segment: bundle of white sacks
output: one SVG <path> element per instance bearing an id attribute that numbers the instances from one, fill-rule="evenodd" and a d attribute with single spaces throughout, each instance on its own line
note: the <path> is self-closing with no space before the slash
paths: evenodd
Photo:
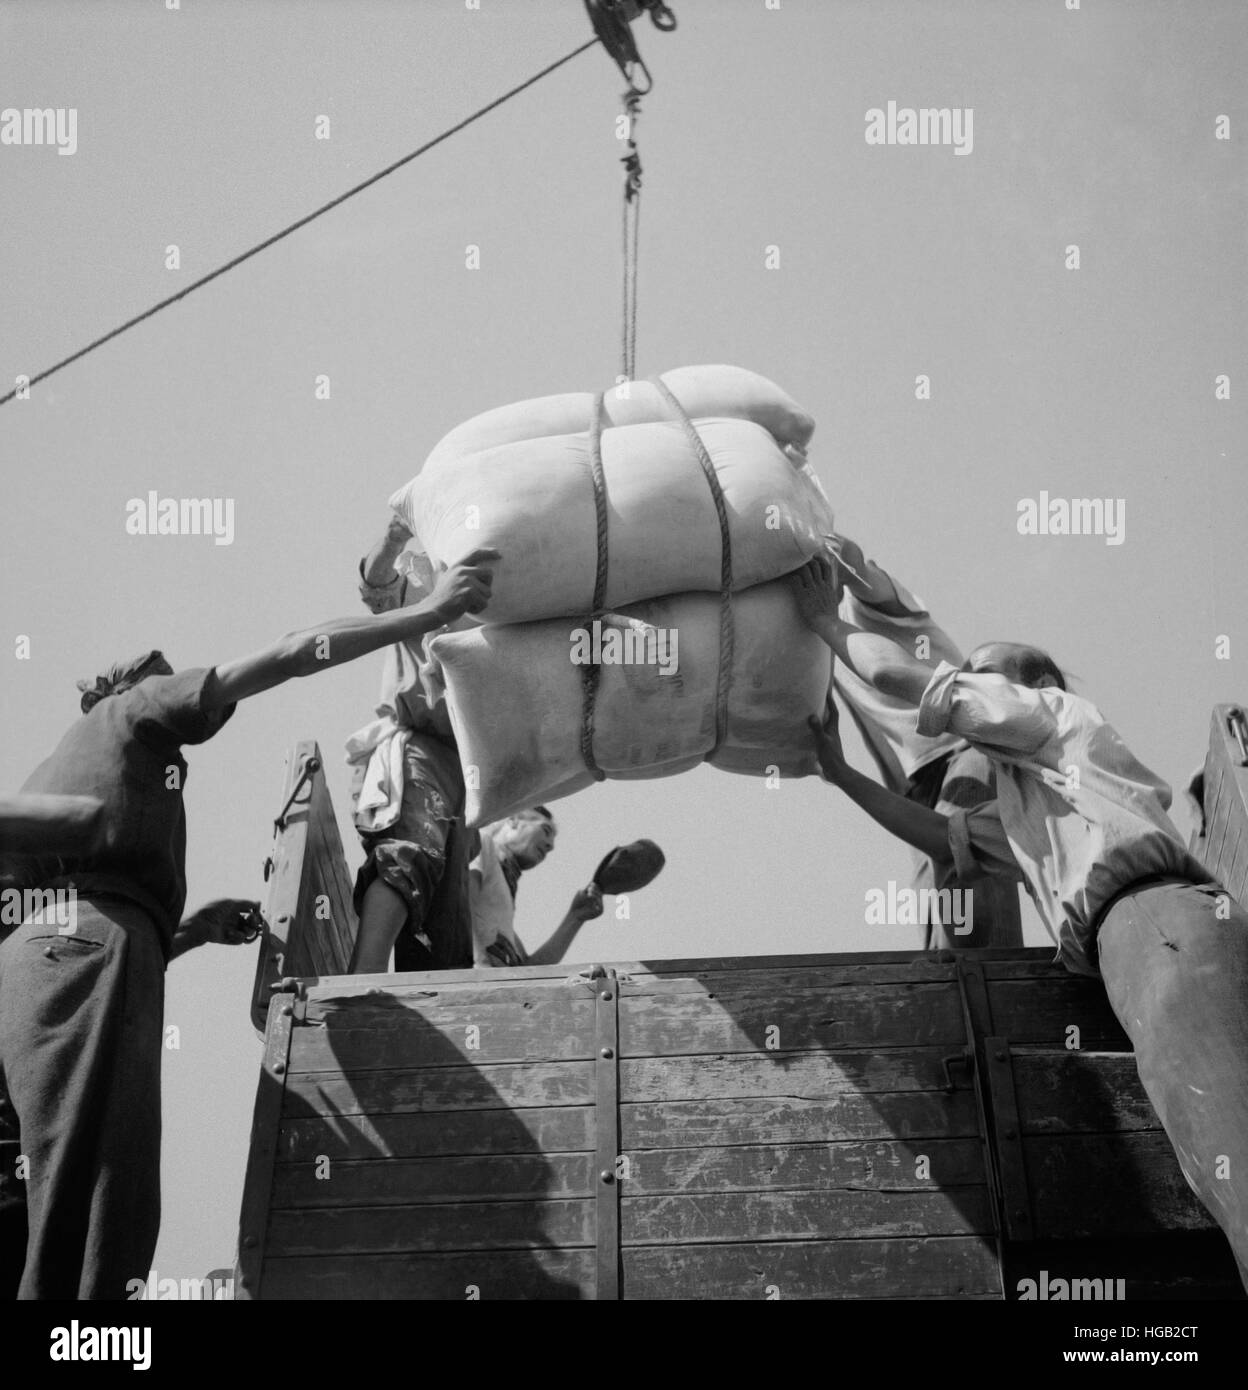
<path id="1" fill-rule="evenodd" d="M 581 789 L 595 780 L 582 758 L 583 661 L 601 661 L 592 719 L 594 761 L 609 778 L 655 778 L 679 773 L 709 759 L 716 767 L 753 775 L 801 776 L 817 771 L 806 718 L 822 714 L 832 674 L 829 649 L 802 624 L 784 577 L 822 547 L 833 526 L 830 505 L 804 454 L 814 423 L 783 391 L 761 376 L 732 366 L 699 366 L 667 371 L 662 379 L 695 425 L 722 488 L 733 565 L 733 659 L 728 673 L 725 738 L 715 750 L 721 619 L 721 530 L 714 499 L 687 431 L 655 384 L 638 380 L 605 393 L 600 457 L 607 511 L 606 615 L 589 622 L 598 563 L 597 513 L 591 463 L 591 394 L 550 396 L 493 410 L 461 424 L 438 442 L 417 477 L 389 500 L 434 566 L 449 565 L 480 546 L 499 550 L 490 604 L 479 620 L 432 639 L 428 649 L 441 674 L 468 784 L 467 819 L 474 826 Z"/>

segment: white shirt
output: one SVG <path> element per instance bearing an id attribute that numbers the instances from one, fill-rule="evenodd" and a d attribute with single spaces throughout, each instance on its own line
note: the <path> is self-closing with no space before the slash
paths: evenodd
<path id="1" fill-rule="evenodd" d="M 492 967 L 527 963 L 527 956 L 514 930 L 514 901 L 500 862 L 497 850 L 491 835 L 483 833 L 480 838 L 480 851 L 470 864 L 470 899 L 473 937 L 474 967 Z M 495 954 L 489 954 L 492 946 Z"/>
<path id="2" fill-rule="evenodd" d="M 918 712 L 913 705 L 880 692 L 840 662 L 834 669 L 834 687 L 850 710 L 886 784 L 894 791 L 903 792 L 907 781 L 924 765 L 964 745 L 962 740 L 946 733 L 924 738 L 917 730 Z M 903 615 L 887 614 L 846 590 L 838 610 L 841 619 L 867 632 L 887 637 L 920 660 L 961 665 L 962 656 L 949 636 L 933 621 L 922 600 L 889 576 L 901 605 L 908 611 Z M 917 650 L 919 639 L 926 639 L 926 655 Z"/>
<path id="3" fill-rule="evenodd" d="M 992 757 L 997 771 L 997 812 L 1013 855 L 1064 964 L 1076 973 L 1096 975 L 1094 930 L 1098 913 L 1117 892 L 1144 876 L 1169 875 L 1209 883 L 1209 872 L 1190 854 L 1168 816 L 1171 788 L 1139 762 L 1090 701 L 1056 688 L 1033 690 L 995 674 L 968 674 L 942 662 L 923 694 L 917 723 L 920 735 L 952 731 Z M 974 848 L 976 817 L 992 809 L 984 806 L 966 818 Z"/>

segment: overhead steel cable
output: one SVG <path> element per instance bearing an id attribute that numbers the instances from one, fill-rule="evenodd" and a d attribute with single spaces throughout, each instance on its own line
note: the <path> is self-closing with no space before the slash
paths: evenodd
<path id="1" fill-rule="evenodd" d="M 142 312 L 53 365 L 26 380 L 22 388 L 17 387 L 0 397 L 0 406 L 16 398 L 20 389 L 26 390 L 233 269 L 409 163 L 600 42 L 594 37 L 419 147 L 321 206 Z"/>

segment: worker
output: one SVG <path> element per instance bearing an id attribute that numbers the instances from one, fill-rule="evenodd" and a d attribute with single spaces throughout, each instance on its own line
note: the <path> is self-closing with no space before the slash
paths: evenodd
<path id="1" fill-rule="evenodd" d="M 1189 1184 L 1224 1230 L 1248 1288 L 1248 1083 L 1248 914 L 1189 851 L 1167 814 L 1171 788 L 1138 761 L 1092 703 L 1066 690 L 1064 675 L 1044 651 L 1019 643 L 991 642 L 975 649 L 960 669 L 943 661 L 934 672 L 890 639 L 856 628 L 838 616 L 838 584 L 831 562 L 819 556 L 796 574 L 791 584 L 804 620 L 862 680 L 918 709 L 919 734 L 955 733 L 983 751 L 996 765 L 996 803 L 949 819 L 950 857 L 973 858 L 988 874 L 1021 874 L 1068 970 L 1102 979 L 1112 1009 L 1133 1044 L 1141 1081 L 1170 1139 Z M 830 733 L 819 739 L 825 771 L 838 761 L 826 753 Z"/>
<path id="2" fill-rule="evenodd" d="M 98 848 L 88 854 L 35 854 L 15 866 L 30 888 L 75 890 L 77 923 L 71 934 L 28 919 L 0 947 L 0 1184 L 0 1244 L 22 1246 L 20 1224 L 25 1217 L 24 1263 L 5 1270 L 9 1292 L 25 1299 L 124 1299 L 129 1281 L 147 1279 L 159 1227 L 160 1054 L 165 963 L 176 954 L 209 940 L 234 944 L 255 933 L 255 903 L 220 899 L 181 921 L 186 894 L 183 746 L 213 738 L 243 699 L 422 634 L 488 602 L 495 551 L 479 550 L 441 576 L 427 600 L 398 612 L 336 621 L 286 636 L 253 656 L 176 674 L 158 650 L 111 667 L 91 684 L 80 682 L 82 716 L 27 781 L 23 792 L 97 796 L 104 804 L 104 832 Z"/>
<path id="3" fill-rule="evenodd" d="M 437 674 L 424 649 L 423 637 L 392 645 L 386 654 L 377 719 L 347 740 L 348 760 L 355 765 L 354 821 L 367 856 L 357 876 L 354 899 L 359 925 L 349 968 L 352 973 L 382 973 L 389 969 L 392 950 L 396 971 L 472 968 L 473 953 L 467 870 L 476 837 L 464 825 L 465 785 L 457 747 Z M 424 602 L 434 578 L 425 558 L 405 551 L 412 531 L 396 516 L 359 566 L 361 598 L 374 613 L 393 612 Z"/>
<path id="4" fill-rule="evenodd" d="M 550 811 L 544 806 L 534 806 L 481 829 L 480 850 L 469 867 L 475 967 L 555 964 L 562 961 L 583 925 L 603 913 L 602 891 L 595 882 L 576 892 L 567 913 L 544 944 L 532 953 L 526 952 L 515 931 L 514 920 L 516 892 L 521 874 L 543 862 L 553 849 L 558 828 Z"/>
<path id="5" fill-rule="evenodd" d="M 833 686 L 846 704 L 880 772 L 884 785 L 918 804 L 947 814 L 994 800 L 996 793 L 992 760 L 966 740 L 946 731 L 931 738 L 918 733 L 915 708 L 863 681 L 851 668 L 837 667 Z M 933 670 L 939 661 L 961 666 L 963 656 L 947 633 L 935 621 L 923 602 L 863 553 L 860 547 L 846 536 L 831 537 L 844 587 L 838 615 L 853 626 L 891 639 Z M 1022 945 L 1022 934 L 1018 887 L 1013 880 L 992 879 L 976 887 L 972 914 L 962 922 L 931 920 L 921 924 L 924 949 Z M 917 890 L 948 888 L 949 862 L 938 865 L 921 853 L 912 876 Z M 921 901 L 937 901 L 924 893 Z"/>

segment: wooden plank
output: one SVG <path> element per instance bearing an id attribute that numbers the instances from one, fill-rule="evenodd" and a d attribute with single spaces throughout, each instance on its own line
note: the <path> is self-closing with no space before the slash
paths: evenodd
<path id="1" fill-rule="evenodd" d="M 391 976 L 392 983 L 360 992 L 351 990 L 351 977 L 336 977 L 342 988 L 325 984 L 306 991 L 306 1025 L 373 1027 L 379 1028 L 413 1026 L 417 1020 L 451 1018 L 477 1008 L 504 1008 L 527 1011 L 539 1005 L 561 1004 L 593 1004 L 593 991 L 569 987 L 557 980 L 495 982 L 493 970 L 481 969 L 472 983 L 447 987 L 403 985 L 404 976 Z"/>
<path id="2" fill-rule="evenodd" d="M 784 1240 L 849 1239 L 992 1234 L 993 1219 L 986 1187 L 963 1187 L 952 1192 L 810 1191 L 775 1191 L 624 1196 L 622 1207 L 622 1242 L 626 1246 Z"/>
<path id="3" fill-rule="evenodd" d="M 1028 1278 L 1039 1287 L 1042 1274 L 1048 1279 L 1051 1301 L 1055 1292 L 1051 1281 L 1060 1278 L 1068 1281 L 1098 1278 L 1109 1283 L 1116 1294 L 1116 1280 L 1125 1280 L 1125 1302 L 1223 1299 L 1242 1300 L 1246 1297 L 1228 1245 L 1223 1236 L 1203 1232 L 1154 1235 L 1143 1238 L 1108 1240 L 1040 1241 L 1003 1249 L 1005 1296 L 1012 1301 L 1022 1297 L 1021 1281 Z M 1177 1325 L 1177 1317 L 1164 1319 Z M 1084 1303 L 1084 1314 L 1092 1310 Z"/>
<path id="4" fill-rule="evenodd" d="M 292 1039 L 290 1064 L 293 1072 L 354 1072 L 394 1069 L 397 1061 L 408 1067 L 461 1066 L 466 1062 L 538 1062 L 586 1059 L 592 1055 L 593 1037 L 592 1002 L 580 999 L 550 999 L 521 1008 L 503 1004 L 457 1007 L 450 1005 L 427 1017 L 404 1009 L 353 1010 L 331 1026 L 297 1028 Z"/>
<path id="5" fill-rule="evenodd" d="M 593 1100 L 593 1063 L 587 1061 L 514 1065 L 454 1066 L 360 1072 L 348 1077 L 320 1071 L 289 1076 L 284 1114 L 305 1117 L 311 1114 L 334 1115 L 505 1108 L 514 1109 L 590 1104 Z"/>
<path id="6" fill-rule="evenodd" d="M 328 896 L 331 913 L 329 921 L 317 919 L 322 930 L 326 931 L 333 944 L 332 952 L 336 971 L 343 973 L 347 971 L 353 949 L 358 923 L 353 903 L 353 885 L 348 877 L 340 838 L 327 792 L 314 807 L 311 837 L 313 860 L 316 866 L 319 890 Z"/>
<path id="7" fill-rule="evenodd" d="M 1037 1136 L 1024 1141 L 1025 1158 L 1032 1200 L 1036 1236 L 1058 1239 L 1139 1235 L 1167 1231 L 1217 1229 L 1216 1224 L 1186 1183 L 1169 1140 L 1161 1130 L 1112 1135 Z"/>
<path id="8" fill-rule="evenodd" d="M 683 974 L 652 974 L 636 977 L 622 976 L 620 991 L 622 1000 L 653 994 L 700 994 L 716 996 L 727 994 L 755 993 L 787 996 L 793 992 L 809 990 L 827 991 L 883 985 L 938 984 L 954 981 L 953 964 L 939 962 L 933 953 L 887 964 L 791 966 L 783 958 L 749 968 L 726 970 L 705 962 L 706 968 Z"/>
<path id="9" fill-rule="evenodd" d="M 977 1237 L 880 1239 L 650 1247 L 631 1247 L 624 1252 L 624 1298 L 633 1300 L 900 1299 L 1000 1299 L 1000 1279 L 993 1245 Z"/>
<path id="10" fill-rule="evenodd" d="M 944 1060 L 949 1054 L 946 1047 L 883 1050 L 875 1052 L 721 1054 L 693 1058 L 673 1057 L 626 1059 L 621 1066 L 621 1095 L 626 1102 L 781 1095 L 800 1098 L 828 1097 L 850 1091 L 877 1093 L 945 1090 Z M 955 1074 L 959 1081 L 965 1082 L 965 1072 Z"/>
<path id="11" fill-rule="evenodd" d="M 542 1300 L 593 1299 L 594 1263 L 592 1250 L 536 1250 L 449 1255 L 347 1256 L 273 1259 L 266 1267 L 266 1297 L 274 1299 L 322 1300 L 369 1299 L 400 1300 Z"/>
<path id="12" fill-rule="evenodd" d="M 506 1111 L 501 1110 L 369 1115 L 283 1120 L 279 1155 L 285 1161 L 316 1162 L 323 1154 L 331 1159 L 398 1158 L 469 1154 L 517 1154 L 591 1151 L 594 1147 L 592 1106 Z"/>
<path id="13" fill-rule="evenodd" d="M 973 1186 L 985 1182 L 983 1148 L 979 1138 L 929 1139 L 918 1140 L 845 1141 L 828 1143 L 716 1146 L 683 1149 L 629 1150 L 628 1176 L 624 1184 L 625 1196 L 677 1193 L 812 1189 L 824 1192 L 843 1189 L 901 1192 Z"/>
<path id="14" fill-rule="evenodd" d="M 459 1252 L 477 1250 L 592 1247 L 594 1242 L 594 1202 L 590 1199 L 553 1199 L 509 1202 L 428 1204 L 417 1206 L 396 1206 L 279 1210 L 272 1212 L 267 1247 L 269 1258 L 289 1256 L 368 1254 L 410 1252 Z"/>
<path id="15" fill-rule="evenodd" d="M 1101 1133 L 1159 1128 L 1159 1121 L 1140 1080 L 1133 1053 L 1095 1053 L 1054 1051 L 1039 1053 L 1015 1053 L 1012 1058 L 1023 1135 L 1081 1133 Z"/>
<path id="16" fill-rule="evenodd" d="M 999 1036 L 1007 1037 L 1012 1045 L 1045 1043 L 1060 1047 L 1065 1045 L 1068 1026 L 1079 1026 L 1081 1043 L 1085 1050 L 1130 1051 L 1130 1041 L 1112 1013 L 1100 982 L 1088 980 L 1089 988 L 1079 988 L 1077 977 L 1070 976 L 1065 980 L 1048 982 L 1041 980 L 999 980 L 988 983 L 994 1028 Z"/>
<path id="17" fill-rule="evenodd" d="M 268 1011 L 264 1055 L 256 1094 L 241 1209 L 236 1274 L 236 1298 L 242 1301 L 260 1297 L 262 1283 L 271 1193 L 279 1148 L 278 1126 L 293 1017 L 293 998 L 287 992 L 271 997 Z"/>
<path id="18" fill-rule="evenodd" d="M 337 1160 L 321 1165 L 313 1163 L 280 1164 L 275 1171 L 272 1207 L 285 1208 L 415 1205 L 434 1202 L 501 1201 L 540 1197 L 589 1197 L 594 1191 L 594 1155 L 590 1153 L 529 1154 L 488 1156 L 459 1155 L 454 1158 Z"/>
<path id="19" fill-rule="evenodd" d="M 850 1092 L 830 1099 L 806 1100 L 785 1097 L 628 1104 L 621 1106 L 621 1151 L 628 1154 L 638 1149 L 687 1148 L 701 1145 L 812 1142 L 882 1138 L 965 1138 L 979 1133 L 974 1098 L 969 1090 L 952 1093 L 900 1093 L 870 1097 Z"/>
<path id="20" fill-rule="evenodd" d="M 838 1048 L 947 1045 L 951 1049 L 962 1047 L 964 1039 L 958 992 L 951 983 L 843 988 L 834 992 L 804 991 L 787 997 L 763 992 L 724 996 L 674 995 L 639 996 L 629 999 L 620 1019 L 622 1057 L 752 1052 L 828 1050 Z"/>

